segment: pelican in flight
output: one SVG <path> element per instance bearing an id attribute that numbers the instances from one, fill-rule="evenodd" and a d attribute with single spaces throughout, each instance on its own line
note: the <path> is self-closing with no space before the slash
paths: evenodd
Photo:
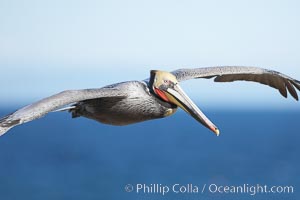
<path id="1" fill-rule="evenodd" d="M 150 74 L 150 78 L 142 81 L 131 81 L 118 83 L 95 89 L 71 90 L 67 90 L 46 98 L 24 107 L 0 119 L 0 136 L 13 127 L 42 117 L 52 111 L 67 111 L 71 112 L 73 118 L 83 116 L 97 121 L 102 123 L 114 125 L 126 125 L 143 121 L 167 117 L 175 113 L 178 107 L 182 108 L 186 112 L 203 125 L 219 136 L 219 130 L 203 113 L 184 92 L 179 85 L 179 82 L 196 78 L 214 78 L 214 82 L 231 82 L 239 80 L 250 81 L 256 82 L 267 85 L 279 90 L 282 96 L 287 97 L 288 91 L 298 102 L 298 97 L 296 89 L 300 92 L 300 81 L 278 72 L 261 68 L 253 67 L 224 66 L 222 67 L 214 67 L 190 69 L 181 69 L 170 72 L 155 70 L 151 70 Z"/>

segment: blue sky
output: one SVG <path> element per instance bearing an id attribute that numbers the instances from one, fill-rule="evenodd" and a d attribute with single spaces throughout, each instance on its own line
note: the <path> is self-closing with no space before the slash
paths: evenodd
<path id="1" fill-rule="evenodd" d="M 226 1 L 140 1 L 136 0 L 130 1 L 78 1 L 74 0 L 58 1 L 32 1 L 12 0 L 8 1 L 0 1 L 0 57 L 1 77 L 0 106 L 21 105 L 66 89 L 89 88 L 99 87 L 116 82 L 130 80 L 140 80 L 148 77 L 150 69 L 173 70 L 186 67 L 190 68 L 223 65 L 242 65 L 259 66 L 280 71 L 300 80 L 300 12 L 300 1 L 276 1 L 266 0 L 236 1 L 232 0 Z M 193 80 L 182 84 L 187 93 L 200 105 L 215 107 L 232 107 L 236 106 L 251 107 L 255 106 L 266 107 L 289 107 L 293 109 L 299 109 L 299 103 L 281 98 L 276 91 L 257 84 L 237 83 L 226 84 L 214 83 L 210 80 Z"/>

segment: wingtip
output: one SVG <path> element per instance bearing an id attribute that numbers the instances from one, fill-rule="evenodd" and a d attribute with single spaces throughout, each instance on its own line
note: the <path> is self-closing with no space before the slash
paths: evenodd
<path id="1" fill-rule="evenodd" d="M 15 126 L 19 124 L 21 124 L 21 120 L 19 119 L 14 119 L 11 117 L 13 114 L 14 113 L 7 115 L 0 119 L 0 136 L 1 136 L 7 132 L 8 131 Z"/>
<path id="2" fill-rule="evenodd" d="M 4 127 L 0 126 L 0 137 L 6 133 L 10 128 L 13 128 L 11 127 Z"/>

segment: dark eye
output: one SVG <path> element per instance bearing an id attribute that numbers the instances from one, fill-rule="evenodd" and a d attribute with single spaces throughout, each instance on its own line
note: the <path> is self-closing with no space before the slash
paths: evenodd
<path id="1" fill-rule="evenodd" d="M 164 80 L 164 83 L 168 83 L 168 80 Z"/>

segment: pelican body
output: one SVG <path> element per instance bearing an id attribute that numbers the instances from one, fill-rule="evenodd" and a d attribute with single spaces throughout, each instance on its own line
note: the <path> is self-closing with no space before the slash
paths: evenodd
<path id="1" fill-rule="evenodd" d="M 214 78 L 214 82 L 230 82 L 240 80 L 256 82 L 271 86 L 279 91 L 283 97 L 287 97 L 288 91 L 298 101 L 297 89 L 300 92 L 300 81 L 278 72 L 261 68 L 253 67 L 225 66 L 223 67 L 214 67 L 190 69 L 182 69 L 170 72 L 155 70 L 151 70 L 150 74 L 150 78 L 142 81 L 131 81 L 119 83 L 96 89 L 69 90 L 56 94 L 24 107 L 0 119 L 0 136 L 13 127 L 42 117 L 48 113 L 54 111 L 68 111 L 72 113 L 72 117 L 86 117 L 102 123 L 114 125 L 126 125 L 144 121 L 166 117 L 175 113 L 178 107 L 190 114 L 193 118 L 212 131 L 219 136 L 219 130 L 204 114 L 180 87 L 178 82 L 196 78 Z"/>
<path id="2" fill-rule="evenodd" d="M 162 118 L 168 116 L 172 114 L 177 110 L 177 106 L 169 103 L 162 100 L 157 96 L 149 90 L 147 83 L 142 81 L 130 81 L 128 82 L 119 83 L 107 87 L 113 87 L 128 92 L 128 96 L 111 97 L 107 97 L 101 98 L 82 101 L 74 105 L 74 107 L 68 110 L 72 113 L 72 117 L 78 117 L 82 116 L 99 121 L 99 122 L 112 125 L 126 125 L 153 119 Z"/>

